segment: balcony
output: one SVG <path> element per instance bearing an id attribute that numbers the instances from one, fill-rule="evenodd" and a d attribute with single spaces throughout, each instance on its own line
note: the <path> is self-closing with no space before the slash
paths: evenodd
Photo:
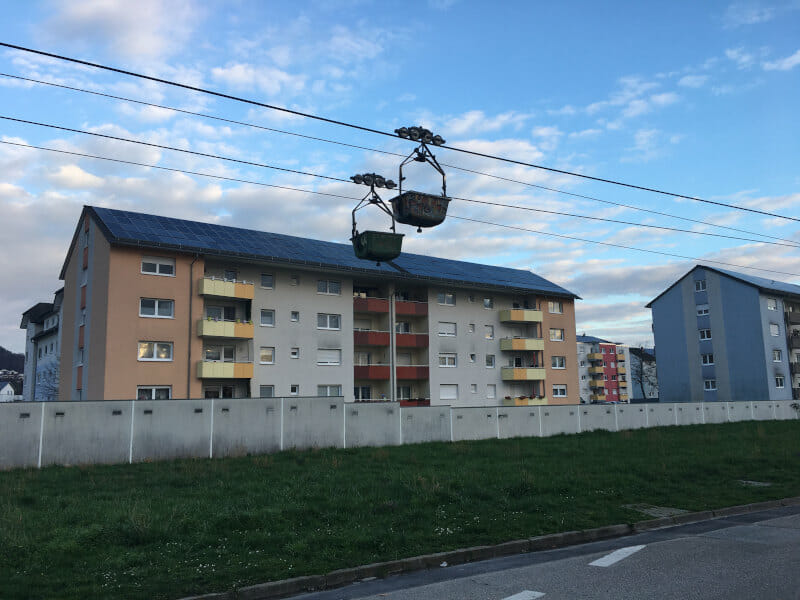
<path id="1" fill-rule="evenodd" d="M 354 380 L 389 380 L 390 376 L 390 369 L 389 365 L 354 365 Z"/>
<path id="2" fill-rule="evenodd" d="M 603 374 L 604 372 L 604 367 L 602 366 L 597 366 L 595 367 L 589 367 L 588 371 L 589 371 L 590 374 Z"/>
<path id="3" fill-rule="evenodd" d="M 236 281 L 232 281 L 212 278 L 203 278 L 199 283 L 199 295 L 205 295 L 250 300 L 254 299 L 254 284 L 250 282 Z"/>
<path id="4" fill-rule="evenodd" d="M 397 316 L 426 316 L 428 313 L 428 306 L 427 302 L 405 301 L 398 301 L 395 302 L 395 312 Z"/>
<path id="5" fill-rule="evenodd" d="M 623 366 L 619 366 L 619 364 L 616 368 L 618 374 L 625 374 L 626 372 L 626 368 Z"/>
<path id="6" fill-rule="evenodd" d="M 791 374 L 794 375 L 800 374 L 800 362 L 790 362 L 789 365 Z"/>
<path id="7" fill-rule="evenodd" d="M 592 394 L 594 395 L 590 395 L 590 400 L 593 402 L 601 402 L 606 400 L 606 396 L 602 394 Z"/>
<path id="8" fill-rule="evenodd" d="M 201 337 L 215 337 L 245 339 L 253 339 L 254 335 L 254 325 L 251 323 L 245 323 L 229 321 L 216 321 L 205 319 L 198 321 L 197 335 Z"/>
<path id="9" fill-rule="evenodd" d="M 429 379 L 429 366 L 414 366 L 396 366 L 396 378 L 399 380 L 425 380 Z"/>
<path id="10" fill-rule="evenodd" d="M 543 397 L 532 398 L 526 397 L 516 397 L 512 398 L 507 398 L 503 399 L 502 406 L 536 406 L 547 405 L 547 398 Z"/>
<path id="11" fill-rule="evenodd" d="M 251 379 L 253 376 L 253 362 L 223 362 L 199 361 L 198 364 L 197 374 L 198 378 L 205 379 L 209 378 L 218 379 Z"/>
<path id="12" fill-rule="evenodd" d="M 598 360 L 602 361 L 604 359 L 604 355 L 601 353 L 591 353 L 586 356 L 590 360 Z"/>
<path id="13" fill-rule="evenodd" d="M 542 311 L 525 309 L 511 309 L 509 310 L 501 310 L 499 314 L 499 319 L 501 322 L 524 323 L 538 323 L 542 322 L 543 316 Z"/>
<path id="14" fill-rule="evenodd" d="M 353 308 L 354 312 L 383 313 L 389 313 L 389 300 L 384 298 L 366 297 L 356 297 L 353 298 Z"/>
<path id="15" fill-rule="evenodd" d="M 618 387 L 623 388 L 627 388 L 627 382 L 623 380 L 618 380 L 617 383 L 618 383 Z"/>
<path id="16" fill-rule="evenodd" d="M 354 336 L 354 345 L 369 346 L 388 346 L 390 343 L 390 333 L 387 331 L 363 331 L 357 330 L 353 332 Z"/>
<path id="17" fill-rule="evenodd" d="M 397 348 L 427 348 L 429 344 L 428 334 L 397 333 L 395 337 L 395 343 Z"/>
<path id="18" fill-rule="evenodd" d="M 525 368 L 509 367 L 503 367 L 501 370 L 501 376 L 503 381 L 541 381 L 545 380 L 545 369 L 536 367 Z"/>
<path id="19" fill-rule="evenodd" d="M 791 325 L 800 325 L 800 311 L 795 310 L 790 312 L 785 313 L 787 322 Z"/>
<path id="20" fill-rule="evenodd" d="M 625 355 L 624 353 L 620 353 L 616 355 L 616 358 L 617 362 L 624 362 L 625 360 Z"/>
<path id="21" fill-rule="evenodd" d="M 788 342 L 791 349 L 800 349 L 800 335 L 793 335 L 789 337 Z"/>
<path id="22" fill-rule="evenodd" d="M 619 394 L 619 396 L 620 400 L 624 401 L 628 401 L 629 400 L 629 396 L 626 394 Z"/>
<path id="23" fill-rule="evenodd" d="M 500 341 L 500 347 L 501 351 L 539 351 L 544 349 L 544 340 L 540 338 L 502 338 Z"/>
<path id="24" fill-rule="evenodd" d="M 604 388 L 606 383 L 604 380 L 590 380 L 589 383 L 590 387 L 600 388 Z"/>

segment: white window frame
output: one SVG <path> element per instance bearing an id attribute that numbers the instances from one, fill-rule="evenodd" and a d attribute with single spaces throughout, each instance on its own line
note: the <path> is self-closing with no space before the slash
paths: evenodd
<path id="1" fill-rule="evenodd" d="M 266 384 L 264 385 L 259 385 L 259 398 L 275 398 L 275 386 L 270 384 Z"/>
<path id="2" fill-rule="evenodd" d="M 274 289 L 275 283 L 275 277 L 274 273 L 260 273 L 260 287 L 263 289 Z M 264 285 L 264 281 L 265 277 L 270 277 L 270 285 Z"/>
<path id="3" fill-rule="evenodd" d="M 173 360 L 174 352 L 174 346 L 173 342 L 159 341 L 139 341 L 137 347 L 137 360 L 141 362 L 170 362 Z M 142 357 L 140 356 L 141 352 L 141 346 L 144 344 L 152 344 L 152 358 Z M 157 358 L 159 344 L 169 347 L 169 358 Z"/>
<path id="4" fill-rule="evenodd" d="M 495 337 L 495 333 L 494 326 L 492 325 L 485 325 L 484 328 L 485 335 L 485 339 L 489 340 L 493 340 Z"/>
<path id="5" fill-rule="evenodd" d="M 714 360 L 714 356 L 713 353 L 703 353 L 705 354 L 701 354 L 701 365 L 706 366 L 715 364 Z"/>
<path id="6" fill-rule="evenodd" d="M 770 323 L 769 326 L 770 330 L 770 334 L 772 337 L 776 337 L 780 336 L 780 327 L 778 324 L 774 323 Z"/>
<path id="7" fill-rule="evenodd" d="M 568 393 L 566 384 L 553 384 L 552 388 L 552 392 L 553 398 L 562 398 L 567 397 Z"/>
<path id="8" fill-rule="evenodd" d="M 290 351 L 290 358 L 293 359 L 299 359 L 300 357 L 300 348 L 298 347 L 292 347 Z"/>
<path id="9" fill-rule="evenodd" d="M 492 369 L 496 368 L 496 358 L 494 354 L 487 354 L 485 358 L 485 364 L 486 368 L 488 368 Z"/>
<path id="10" fill-rule="evenodd" d="M 259 364 L 266 365 L 270 365 L 275 364 L 275 359 L 276 355 L 275 351 L 275 347 L 266 347 L 262 346 L 259 350 Z M 263 360 L 263 351 L 271 351 L 271 360 Z"/>
<path id="11" fill-rule="evenodd" d="M 494 304 L 493 299 L 492 297 L 484 297 L 483 300 L 483 305 L 484 309 L 490 310 L 494 308 Z"/>
<path id="12" fill-rule="evenodd" d="M 563 301 L 548 301 L 548 312 L 551 314 L 563 314 Z"/>
<path id="13" fill-rule="evenodd" d="M 773 355 L 773 362 L 782 362 L 782 351 L 779 349 L 773 349 L 772 353 Z"/>
<path id="14" fill-rule="evenodd" d="M 551 356 L 551 369 L 566 369 L 566 356 L 557 356 L 553 355 L 555 356 Z"/>
<path id="15" fill-rule="evenodd" d="M 486 389 L 486 395 L 487 399 L 495 399 L 496 397 L 496 384 L 487 384 Z"/>
<path id="16" fill-rule="evenodd" d="M 261 327 L 275 327 L 275 309 L 260 309 L 260 318 L 259 323 Z M 271 323 L 264 323 L 264 319 L 265 315 L 271 315 Z"/>
<path id="17" fill-rule="evenodd" d="M 291 384 L 290 387 L 290 396 L 298 396 L 300 387 L 299 384 Z"/>
<path id="18" fill-rule="evenodd" d="M 167 390 L 167 400 L 172 398 L 172 386 L 161 386 L 137 386 L 137 392 L 136 396 L 137 400 L 162 400 L 165 398 L 157 398 L 157 390 Z M 141 393 L 146 391 L 150 393 L 150 398 L 140 398 Z"/>
<path id="19" fill-rule="evenodd" d="M 702 280 L 695 280 L 695 292 L 699 292 L 706 291 L 707 289 L 707 284 L 705 279 L 700 279 Z"/>
<path id="20" fill-rule="evenodd" d="M 437 304 L 444 306 L 456 306 L 456 296 L 454 292 L 438 292 L 437 295 Z"/>
<path id="21" fill-rule="evenodd" d="M 321 384 L 317 386 L 317 396 L 324 397 L 342 397 L 342 388 L 341 384 Z"/>
<path id="22" fill-rule="evenodd" d="M 705 379 L 704 382 L 704 391 L 716 391 L 717 389 L 716 379 Z"/>
<path id="23" fill-rule="evenodd" d="M 775 385 L 777 389 L 783 389 L 785 386 L 785 379 L 783 375 L 776 375 L 775 378 Z"/>
<path id="24" fill-rule="evenodd" d="M 699 339 L 702 340 L 711 340 L 712 338 L 712 334 L 711 329 L 700 329 L 699 332 Z"/>
<path id="25" fill-rule="evenodd" d="M 147 275 L 153 275 L 169 277 L 175 277 L 176 267 L 175 258 L 143 256 L 140 262 L 140 273 Z M 157 269 L 153 272 L 144 270 L 145 263 L 154 263 Z M 170 267 L 172 272 L 161 272 L 162 267 Z"/>
<path id="26" fill-rule="evenodd" d="M 299 322 L 300 320 L 300 312 L 298 311 L 291 311 L 290 316 L 290 321 L 293 322 Z"/>
<path id="27" fill-rule="evenodd" d="M 767 309 L 770 310 L 776 311 L 778 309 L 777 302 L 778 302 L 776 298 L 767 298 Z"/>
<path id="28" fill-rule="evenodd" d="M 341 320 L 342 315 L 334 313 L 317 313 L 317 330 L 341 330 Z M 338 326 L 331 326 L 331 317 L 335 317 L 338 321 Z M 325 320 L 326 324 L 325 326 L 320 326 L 320 319 L 322 318 Z"/>
<path id="29" fill-rule="evenodd" d="M 475 363 L 476 361 L 476 354 L 474 353 L 470 353 L 469 356 L 469 360 L 471 363 Z"/>
<path id="30" fill-rule="evenodd" d="M 454 322 L 438 322 L 438 335 L 441 337 L 455 337 L 457 334 L 457 324 Z"/>
<path id="31" fill-rule="evenodd" d="M 477 394 L 477 384 L 473 383 L 471 384 L 470 385 L 470 392 L 473 394 Z"/>
<path id="32" fill-rule="evenodd" d="M 339 348 L 318 348 L 317 353 L 317 360 L 316 364 L 322 366 L 340 366 L 342 363 L 342 350 Z M 321 355 L 322 352 L 330 354 Z"/>
<path id="33" fill-rule="evenodd" d="M 341 281 L 337 280 L 317 280 L 317 293 L 323 295 L 340 296 L 342 286 Z"/>
<path id="34" fill-rule="evenodd" d="M 457 353 L 438 353 L 438 364 L 440 368 L 457 368 Z M 444 364 L 442 363 L 444 359 Z"/>
<path id="35" fill-rule="evenodd" d="M 550 341 L 564 342 L 565 332 L 563 328 L 550 328 Z M 605 352 L 605 349 L 602 350 Z"/>
<path id="36" fill-rule="evenodd" d="M 174 314 L 175 302 L 171 299 L 148 298 L 142 297 L 140 299 L 139 316 L 145 318 L 174 319 Z M 142 309 L 142 301 L 154 301 L 154 314 L 143 314 Z M 160 306 L 168 303 L 171 307 L 170 315 L 158 315 Z"/>

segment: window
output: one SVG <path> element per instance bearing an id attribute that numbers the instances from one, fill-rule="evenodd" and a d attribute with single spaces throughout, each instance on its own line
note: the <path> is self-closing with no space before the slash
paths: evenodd
<path id="1" fill-rule="evenodd" d="M 489 297 L 485 297 L 483 300 L 483 305 L 485 309 L 492 309 L 494 305 L 493 302 L 493 298 Z"/>
<path id="2" fill-rule="evenodd" d="M 601 353 L 605 354 L 606 352 L 606 348 L 604 347 L 601 348 Z"/>
<path id="3" fill-rule="evenodd" d="M 476 361 L 476 354 L 474 353 L 470 353 L 469 356 L 469 360 L 471 363 L 475 363 Z"/>
<path id="4" fill-rule="evenodd" d="M 290 394 L 291 396 L 295 396 L 299 395 L 299 384 L 291 384 L 290 387 Z"/>
<path id="5" fill-rule="evenodd" d="M 317 365 L 341 365 L 341 349 L 318 349 L 317 354 Z"/>
<path id="6" fill-rule="evenodd" d="M 439 396 L 441 401 L 456 401 L 458 398 L 458 384 L 440 384 L 440 392 Z"/>
<path id="7" fill-rule="evenodd" d="M 234 306 L 206 306 L 206 317 L 218 321 L 236 321 L 236 310 Z"/>
<path id="8" fill-rule="evenodd" d="M 550 328 L 550 341 L 564 341 L 564 329 L 558 329 Z"/>
<path id="9" fill-rule="evenodd" d="M 695 283 L 695 291 L 697 292 L 706 291 L 706 281 L 707 280 L 704 279 L 700 280 L 696 280 Z"/>
<path id="10" fill-rule="evenodd" d="M 264 398 L 274 398 L 274 385 L 259 385 L 259 397 Z"/>
<path id="11" fill-rule="evenodd" d="M 494 339 L 494 326 L 492 325 L 485 325 L 485 339 Z"/>
<path id="12" fill-rule="evenodd" d="M 237 270 L 235 269 L 225 269 L 224 272 L 223 277 L 225 281 L 236 281 L 237 274 Z"/>
<path id="13" fill-rule="evenodd" d="M 143 257 L 141 264 L 141 273 L 146 274 L 166 276 L 175 276 L 175 258 L 147 257 Z"/>
<path id="14" fill-rule="evenodd" d="M 290 320 L 293 322 L 299 322 L 300 318 L 300 314 L 299 311 L 291 311 L 291 315 Z"/>
<path id="15" fill-rule="evenodd" d="M 704 365 L 713 365 L 714 363 L 714 357 L 713 353 L 708 353 L 710 354 L 701 354 L 701 364 Z"/>
<path id="16" fill-rule="evenodd" d="M 407 400 L 411 398 L 411 385 L 397 385 L 397 400 Z"/>
<path id="17" fill-rule="evenodd" d="M 260 284 L 262 288 L 269 289 L 274 289 L 274 275 L 270 273 L 261 273 L 261 282 Z"/>
<path id="18" fill-rule="evenodd" d="M 567 386 L 562 384 L 556 384 L 552 386 L 552 393 L 553 397 L 567 397 Z"/>
<path id="19" fill-rule="evenodd" d="M 554 369 L 565 369 L 566 365 L 565 356 L 551 356 L 551 367 Z"/>
<path id="20" fill-rule="evenodd" d="M 612 389 L 612 395 L 616 395 L 618 394 L 618 390 L 616 389 Z"/>
<path id="21" fill-rule="evenodd" d="M 396 325 L 396 333 L 407 334 L 411 332 L 410 322 L 397 322 Z"/>
<path id="22" fill-rule="evenodd" d="M 356 401 L 361 400 L 371 400 L 371 386 L 355 386 L 354 389 L 354 398 Z"/>
<path id="23" fill-rule="evenodd" d="M 581 360 L 580 362 L 580 366 L 582 367 L 586 365 L 586 361 L 585 360 Z"/>
<path id="24" fill-rule="evenodd" d="M 563 301 L 548 301 L 548 312 L 554 314 L 563 314 Z"/>
<path id="25" fill-rule="evenodd" d="M 606 374 L 603 375 L 603 380 L 606 381 L 608 381 L 608 375 Z"/>
<path id="26" fill-rule="evenodd" d="M 773 361 L 776 362 L 781 362 L 782 360 L 782 351 L 779 349 L 775 349 L 772 351 Z"/>
<path id="27" fill-rule="evenodd" d="M 775 382 L 776 388 L 780 389 L 784 388 L 784 385 L 785 381 L 783 376 L 776 376 L 775 378 Z"/>
<path id="28" fill-rule="evenodd" d="M 260 325 L 263 326 L 274 327 L 275 323 L 275 311 L 271 309 L 262 309 L 260 312 Z"/>
<path id="29" fill-rule="evenodd" d="M 495 360 L 495 355 L 486 354 L 485 363 L 486 368 L 495 368 L 496 361 Z"/>
<path id="30" fill-rule="evenodd" d="M 477 384 L 470 384 L 470 392 L 474 394 L 477 393 Z"/>
<path id="31" fill-rule="evenodd" d="M 707 391 L 714 391 L 717 389 L 716 380 L 712 379 L 708 379 L 704 380 L 704 390 Z"/>
<path id="32" fill-rule="evenodd" d="M 701 305 L 697 305 L 696 312 L 697 316 L 701 316 L 708 315 L 709 313 L 709 305 L 707 304 L 703 304 Z"/>
<path id="33" fill-rule="evenodd" d="M 487 384 L 486 389 L 486 393 L 487 399 L 492 399 L 496 398 L 496 385 L 494 384 Z"/>
<path id="34" fill-rule="evenodd" d="M 335 385 L 328 384 L 324 385 L 317 385 L 317 395 L 325 397 L 342 397 L 342 389 L 341 385 Z"/>
<path id="35" fill-rule="evenodd" d="M 157 318 L 174 318 L 174 301 L 163 299 L 141 298 L 139 316 Z"/>
<path id="36" fill-rule="evenodd" d="M 341 282 L 333 280 L 318 280 L 318 294 L 337 295 L 341 295 Z"/>
<path id="37" fill-rule="evenodd" d="M 260 347 L 260 356 L 259 360 L 261 364 L 274 364 L 275 360 L 275 347 Z"/>
<path id="38" fill-rule="evenodd" d="M 137 400 L 167 400 L 171 398 L 171 387 L 165 386 L 137 386 Z"/>
<path id="39" fill-rule="evenodd" d="M 317 313 L 317 329 L 337 330 L 341 330 L 341 315 L 337 314 Z"/>
<path id="40" fill-rule="evenodd" d="M 617 367 L 616 366 L 616 363 L 613 361 L 610 362 L 610 367 L 613 368 Z"/>
<path id="41" fill-rule="evenodd" d="M 454 353 L 441 353 L 438 355 L 439 363 L 439 367 L 457 367 L 457 355 Z"/>
<path id="42" fill-rule="evenodd" d="M 770 310 L 777 310 L 777 299 L 773 298 L 767 298 L 767 309 Z"/>
<path id="43" fill-rule="evenodd" d="M 475 297 L 473 294 L 469 294 L 468 297 L 468 302 L 473 303 L 475 302 Z"/>
<path id="44" fill-rule="evenodd" d="M 468 323 L 468 332 L 470 333 L 474 333 L 475 331 L 475 325 L 474 323 L 470 323 L 469 325 Z"/>
<path id="45" fill-rule="evenodd" d="M 299 275 L 293 273 L 290 277 L 290 285 L 295 286 L 299 285 Z"/>
<path id="46" fill-rule="evenodd" d="M 437 295 L 438 304 L 443 305 L 447 305 L 454 306 L 456 303 L 456 298 L 454 293 L 444 292 L 439 292 Z"/>
<path id="47" fill-rule="evenodd" d="M 170 342 L 138 342 L 138 361 L 171 361 L 173 353 L 173 344 Z"/>
<path id="48" fill-rule="evenodd" d="M 699 339 L 702 340 L 708 340 L 712 339 L 711 329 L 700 329 L 699 332 Z"/>
<path id="49" fill-rule="evenodd" d="M 583 380 L 581 381 L 586 380 L 586 375 L 581 375 L 581 380 Z"/>
<path id="50" fill-rule="evenodd" d="M 396 364 L 400 366 L 412 366 L 412 354 L 409 352 L 398 352 L 396 356 Z"/>
<path id="51" fill-rule="evenodd" d="M 780 335 L 780 329 L 778 324 L 770 323 L 770 335 L 776 337 Z"/>
<path id="52" fill-rule="evenodd" d="M 441 336 L 450 336 L 448 337 L 456 336 L 456 323 L 452 322 L 438 322 L 438 335 Z"/>
<path id="53" fill-rule="evenodd" d="M 290 353 L 290 358 L 295 359 L 299 359 L 300 357 L 300 351 L 299 347 L 292 347 Z"/>

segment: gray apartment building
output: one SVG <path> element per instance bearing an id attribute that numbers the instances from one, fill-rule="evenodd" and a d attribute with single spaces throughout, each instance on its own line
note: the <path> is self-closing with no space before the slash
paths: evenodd
<path id="1" fill-rule="evenodd" d="M 25 362 L 23 385 L 23 400 L 28 401 L 52 401 L 58 399 L 61 344 L 61 309 L 64 291 L 62 287 L 54 295 L 53 303 L 40 302 L 23 312 L 20 327 L 26 331 Z"/>
<path id="2" fill-rule="evenodd" d="M 786 400 L 798 396 L 800 353 L 800 286 L 701 265 L 697 265 L 648 304 L 652 311 L 655 342 L 658 353 L 658 385 L 660 402 Z"/>

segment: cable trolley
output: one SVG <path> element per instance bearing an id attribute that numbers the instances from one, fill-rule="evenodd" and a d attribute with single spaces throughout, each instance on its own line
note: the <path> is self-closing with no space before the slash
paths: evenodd
<path id="1" fill-rule="evenodd" d="M 376 261 L 379 266 L 382 261 L 388 261 L 398 257 L 401 253 L 403 235 L 395 232 L 395 218 L 392 212 L 376 192 L 375 188 L 383 188 L 392 189 L 398 186 L 394 182 L 374 173 L 352 176 L 351 179 L 354 183 L 368 185 L 371 189 L 352 211 L 352 235 L 351 239 L 356 257 L 360 259 Z M 391 232 L 381 231 L 358 231 L 356 220 L 356 211 L 369 205 L 374 205 L 387 214 L 391 219 Z"/>

